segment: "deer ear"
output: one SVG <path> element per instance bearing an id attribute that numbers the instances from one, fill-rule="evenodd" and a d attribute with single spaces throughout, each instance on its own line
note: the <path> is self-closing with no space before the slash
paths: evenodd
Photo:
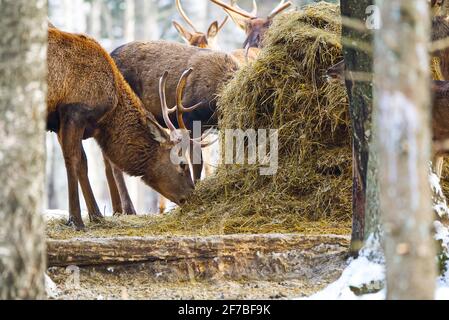
<path id="1" fill-rule="evenodd" d="M 192 38 L 192 34 L 188 31 L 185 28 L 175 21 L 173 21 L 173 25 L 180 35 L 184 40 L 185 41 L 190 44 L 190 42 Z"/>
<path id="2" fill-rule="evenodd" d="M 215 38 L 217 35 L 219 31 L 218 21 L 214 21 L 210 26 L 208 30 L 207 37 L 210 38 Z"/>
<path id="3" fill-rule="evenodd" d="M 170 142 L 170 138 L 163 128 L 160 126 L 152 116 L 148 115 L 146 118 L 146 126 L 148 129 L 151 135 L 154 140 L 161 144 L 167 144 Z"/>

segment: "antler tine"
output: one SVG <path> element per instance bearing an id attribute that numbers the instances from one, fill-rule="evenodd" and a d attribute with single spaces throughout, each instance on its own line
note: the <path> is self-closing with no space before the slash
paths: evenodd
<path id="1" fill-rule="evenodd" d="M 226 10 L 231 11 L 243 17 L 251 19 L 254 18 L 256 18 L 256 16 L 242 9 L 235 5 L 230 5 L 219 0 L 209 0 Z"/>
<path id="2" fill-rule="evenodd" d="M 256 17 L 258 12 L 258 8 L 256 0 L 253 0 L 253 9 L 251 13 L 251 15 L 255 16 Z"/>
<path id="3" fill-rule="evenodd" d="M 191 139 L 194 143 L 195 142 L 199 143 L 206 139 L 209 135 L 211 135 L 214 130 L 216 129 L 213 128 L 211 128 L 205 132 L 201 137 L 197 138 L 193 138 Z"/>
<path id="4" fill-rule="evenodd" d="M 275 16 L 286 9 L 292 5 L 293 5 L 293 3 L 289 1 L 286 3 L 285 4 L 285 0 L 282 0 L 276 8 L 272 11 L 268 17 L 270 19 L 274 18 Z"/>
<path id="5" fill-rule="evenodd" d="M 195 32 L 199 32 L 198 31 L 191 20 L 190 19 L 185 12 L 182 7 L 180 0 L 176 0 L 176 5 L 177 9 L 182 17 L 188 25 L 190 25 Z"/>
<path id="6" fill-rule="evenodd" d="M 229 19 L 229 17 L 226 13 L 226 16 L 223 21 L 220 25 L 218 29 L 218 31 L 221 31 L 228 21 Z M 231 0 L 231 6 L 234 6 L 236 4 L 237 0 Z"/>
<path id="7" fill-rule="evenodd" d="M 161 103 L 162 113 L 165 122 L 170 131 L 175 131 L 176 129 L 169 117 L 169 110 L 167 106 L 166 95 L 166 85 L 168 74 L 166 70 L 160 79 L 159 86 L 159 94 Z"/>
<path id="8" fill-rule="evenodd" d="M 226 24 L 229 18 L 229 17 L 227 14 L 226 16 L 220 25 L 219 24 L 218 31 L 221 31 Z"/>
<path id="9" fill-rule="evenodd" d="M 183 98 L 184 89 L 185 89 L 188 78 L 193 71 L 192 67 L 183 73 L 178 83 L 177 89 L 176 92 L 176 103 L 178 123 L 180 129 L 184 129 L 187 130 L 187 129 L 183 120 L 183 114 L 186 113 L 191 112 L 199 108 L 203 103 L 203 101 L 200 102 L 193 106 L 188 108 L 184 107 L 182 102 Z"/>

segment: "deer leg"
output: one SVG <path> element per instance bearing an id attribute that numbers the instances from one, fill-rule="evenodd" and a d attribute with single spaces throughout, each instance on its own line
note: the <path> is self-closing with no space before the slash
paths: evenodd
<path id="1" fill-rule="evenodd" d="M 81 153 L 80 146 L 82 141 L 84 129 L 80 124 L 76 116 L 72 116 L 68 109 L 66 113 L 61 109 L 60 120 L 60 129 L 58 135 L 58 137 L 64 157 L 67 174 L 69 198 L 69 216 L 68 225 L 74 225 L 78 231 L 83 230 L 85 227 L 82 219 L 79 198 L 78 183 L 81 160 Z"/>
<path id="2" fill-rule="evenodd" d="M 118 189 L 121 200 L 122 206 L 122 213 L 126 215 L 136 215 L 136 211 L 134 207 L 128 191 L 126 185 L 125 180 L 123 174 L 123 172 L 114 165 L 111 162 L 113 173 Z"/>
<path id="3" fill-rule="evenodd" d="M 159 212 L 160 214 L 164 214 L 166 209 L 167 199 L 161 195 L 159 193 Z"/>
<path id="4" fill-rule="evenodd" d="M 103 155 L 106 175 L 109 189 L 112 203 L 113 211 L 114 214 L 121 214 L 123 213 L 122 208 L 122 204 L 120 195 L 116 181 L 114 175 L 111 163 L 110 162 L 106 157 L 107 156 Z"/>
<path id="5" fill-rule="evenodd" d="M 103 217 L 99 209 L 89 181 L 88 174 L 88 166 L 87 159 L 82 143 L 80 144 L 81 158 L 79 176 L 79 181 L 83 194 L 88 210 L 90 221 L 95 222 L 99 222 L 103 221 Z"/>

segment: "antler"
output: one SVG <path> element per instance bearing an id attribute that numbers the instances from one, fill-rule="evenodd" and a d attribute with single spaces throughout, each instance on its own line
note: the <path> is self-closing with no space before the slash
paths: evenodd
<path id="1" fill-rule="evenodd" d="M 177 89 L 176 92 L 176 100 L 177 116 L 179 127 L 180 129 L 184 129 L 187 130 L 183 118 L 183 114 L 186 113 L 191 112 L 195 110 L 202 105 L 203 102 L 201 102 L 192 107 L 188 108 L 184 107 L 182 102 L 183 98 L 183 95 L 184 91 L 187 81 L 188 78 L 193 71 L 192 67 L 183 73 L 178 83 Z"/>
<path id="2" fill-rule="evenodd" d="M 209 0 L 211 1 L 219 6 L 220 6 L 226 10 L 231 11 L 243 17 L 247 18 L 252 19 L 257 17 L 257 5 L 255 0 L 253 0 L 253 4 L 254 8 L 253 7 L 253 12 L 250 13 L 242 9 L 236 4 L 234 3 L 237 1 L 233 1 L 230 5 L 219 0 Z"/>
<path id="3" fill-rule="evenodd" d="M 199 32 L 198 31 L 191 20 L 190 19 L 185 12 L 182 7 L 180 0 L 176 0 L 176 5 L 177 9 L 182 17 L 188 25 L 190 25 L 195 32 Z"/>
<path id="4" fill-rule="evenodd" d="M 168 75 L 168 71 L 165 71 L 160 79 L 159 86 L 159 93 L 163 118 L 166 124 L 170 131 L 175 131 L 176 129 L 169 117 L 169 113 L 171 113 L 167 106 L 166 95 L 166 84 Z"/>
<path id="5" fill-rule="evenodd" d="M 161 101 L 162 113 L 164 120 L 167 126 L 172 132 L 178 131 L 171 120 L 170 121 L 169 114 L 173 112 L 171 110 L 175 109 L 177 113 L 177 117 L 178 121 L 179 129 L 183 130 L 187 130 L 186 126 L 183 119 L 183 114 L 186 113 L 191 112 L 199 108 L 203 103 L 203 101 L 189 108 L 184 107 L 182 102 L 184 91 L 188 78 L 193 71 L 194 70 L 190 68 L 183 73 L 178 83 L 176 91 L 176 106 L 172 109 L 167 108 L 166 91 L 166 85 L 168 74 L 167 70 L 160 79 L 159 88 L 159 92 Z M 204 148 L 207 147 L 216 142 L 202 142 L 212 131 L 212 129 L 206 132 L 202 137 L 195 139 L 190 139 L 194 143 L 199 143 L 203 149 Z"/>
<path id="6" fill-rule="evenodd" d="M 288 1 L 289 2 L 285 3 L 285 0 L 282 0 L 274 10 L 269 14 L 268 18 L 271 19 L 273 18 L 281 12 L 283 11 L 292 5 L 292 2 Z"/>

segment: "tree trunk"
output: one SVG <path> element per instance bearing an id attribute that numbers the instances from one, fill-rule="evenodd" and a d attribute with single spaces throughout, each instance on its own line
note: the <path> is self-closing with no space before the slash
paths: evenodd
<path id="1" fill-rule="evenodd" d="M 352 76 L 356 73 L 368 75 L 372 73 L 372 53 L 369 49 L 372 45 L 372 32 L 367 27 L 365 20 L 367 16 L 366 11 L 367 7 L 373 4 L 373 0 L 341 0 L 341 11 L 343 22 L 343 29 L 342 34 L 344 49 L 343 48 L 346 67 L 350 77 L 346 82 L 348 94 L 350 101 L 350 115 L 352 120 L 353 136 L 353 227 L 352 236 L 351 253 L 355 255 L 363 245 L 365 224 L 367 173 L 369 154 L 369 134 L 371 127 L 372 93 L 372 87 L 371 82 L 364 79 L 358 79 Z"/>
<path id="2" fill-rule="evenodd" d="M 427 50 L 430 32 L 429 14 L 427 4 L 421 0 L 378 0 L 382 18 L 383 26 L 376 36 L 375 70 L 377 121 L 379 136 L 378 148 L 380 165 L 379 169 L 381 210 L 384 226 L 384 245 L 387 273 L 387 299 L 434 299 L 436 273 L 435 250 L 431 232 L 433 213 L 431 207 L 431 195 L 428 178 L 428 167 L 430 159 L 431 134 L 430 127 L 429 62 Z"/>
<path id="3" fill-rule="evenodd" d="M 0 299 L 30 299 L 43 298 L 45 293 L 44 282 L 45 252 L 44 225 L 42 219 L 44 192 L 45 154 L 45 119 L 46 81 L 47 11 L 47 1 L 21 0 L 2 0 L 0 4 L 0 29 L 2 33 L 0 41 L 0 134 L 2 143 L 0 143 L 0 180 L 2 184 L 0 192 Z"/>
<path id="4" fill-rule="evenodd" d="M 134 0 L 126 0 L 125 2 L 124 27 L 124 36 L 125 42 L 129 42 L 134 41 L 135 37 L 135 27 L 136 23 L 135 14 L 135 4 Z"/>

